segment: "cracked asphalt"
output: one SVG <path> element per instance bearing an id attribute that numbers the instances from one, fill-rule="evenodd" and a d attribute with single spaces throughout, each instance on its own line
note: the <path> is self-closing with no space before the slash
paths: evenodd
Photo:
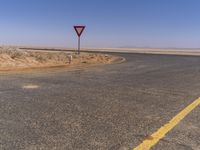
<path id="1" fill-rule="evenodd" d="M 169 121 L 178 113 L 200 96 L 200 57 L 190 56 L 156 55 L 132 54 L 115 53 L 115 54 L 126 58 L 126 62 L 118 64 L 96 66 L 88 68 L 71 71 L 63 69 L 12 74 L 0 74 L 0 149 L 3 150 L 131 150 L 140 144 L 143 140 Z M 182 121 L 151 149 L 155 150 L 200 150 L 200 109 L 198 106 Z"/>

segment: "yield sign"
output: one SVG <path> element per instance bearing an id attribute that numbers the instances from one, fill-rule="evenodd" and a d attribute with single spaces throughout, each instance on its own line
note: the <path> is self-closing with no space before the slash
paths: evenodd
<path id="1" fill-rule="evenodd" d="M 83 32 L 85 28 L 85 26 L 74 26 L 74 28 L 78 36 L 80 37 Z"/>

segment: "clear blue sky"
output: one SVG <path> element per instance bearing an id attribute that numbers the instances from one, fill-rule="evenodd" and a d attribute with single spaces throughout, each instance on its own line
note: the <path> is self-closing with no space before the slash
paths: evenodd
<path id="1" fill-rule="evenodd" d="M 85 47 L 162 47 L 188 47 L 195 48 L 200 47 L 200 0 L 0 0 L 0 44 L 43 46 L 76 47 L 77 39 L 73 27 L 74 24 L 83 24 L 87 26 L 87 28 L 82 38 L 82 45 Z"/>

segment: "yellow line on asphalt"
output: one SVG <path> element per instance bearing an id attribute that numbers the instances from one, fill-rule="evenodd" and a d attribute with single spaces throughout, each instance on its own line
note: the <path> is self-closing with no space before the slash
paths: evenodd
<path id="1" fill-rule="evenodd" d="M 145 139 L 139 146 L 133 149 L 134 150 L 148 150 L 150 149 L 159 142 L 160 138 L 161 139 L 171 130 L 183 119 L 193 110 L 198 106 L 200 105 L 200 98 L 199 98 L 196 100 L 184 109 L 179 113 L 170 121 L 150 136 Z"/>

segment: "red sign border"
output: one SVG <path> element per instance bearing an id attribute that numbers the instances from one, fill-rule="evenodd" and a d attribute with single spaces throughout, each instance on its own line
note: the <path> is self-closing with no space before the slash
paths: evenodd
<path id="1" fill-rule="evenodd" d="M 74 26 L 74 28 L 76 32 L 79 37 L 81 36 L 86 26 Z M 77 28 L 82 28 L 82 29 L 81 33 L 78 32 Z"/>

